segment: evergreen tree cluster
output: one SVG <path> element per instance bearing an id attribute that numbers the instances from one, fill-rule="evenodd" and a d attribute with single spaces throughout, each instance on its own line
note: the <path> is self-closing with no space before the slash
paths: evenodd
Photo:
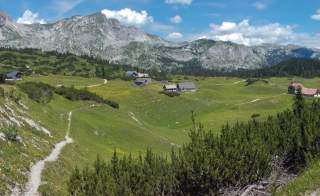
<path id="1" fill-rule="evenodd" d="M 39 103 L 46 103 L 50 102 L 54 94 L 54 87 L 51 86 L 47 84 L 40 82 L 26 82 L 18 84 L 18 86 L 21 90 L 27 94 L 29 98 Z"/>
<path id="2" fill-rule="evenodd" d="M 312 77 L 318 77 L 320 74 L 320 60 L 316 59 L 292 58 L 294 59 L 289 59 L 272 66 L 255 69 L 246 69 L 230 70 L 226 68 L 216 69 L 211 69 L 209 70 L 200 66 L 196 62 L 192 64 L 187 64 L 183 67 L 173 69 L 171 72 L 174 74 L 181 74 L 199 76 L 216 76 L 237 77 L 248 78 L 271 77 L 279 77 L 298 76 L 311 78 Z"/>
<path id="3" fill-rule="evenodd" d="M 86 88 L 82 89 L 77 89 L 73 87 L 67 87 L 63 86 L 59 87 L 54 87 L 49 85 L 42 82 L 25 82 L 23 83 L 19 83 L 18 86 L 21 90 L 27 94 L 29 98 L 39 103 L 48 103 L 52 100 L 54 93 L 63 96 L 63 97 L 72 101 L 93 101 L 97 103 L 106 104 L 112 107 L 118 109 L 120 105 L 116 102 L 108 99 L 106 99 L 98 95 L 87 90 Z M 0 93 L 1 95 L 1 91 L 0 89 Z"/>
<path id="4" fill-rule="evenodd" d="M 69 87 L 61 86 L 62 87 L 57 87 L 54 92 L 72 101 L 77 101 L 81 100 L 86 101 L 94 101 L 98 103 L 106 104 L 114 108 L 119 108 L 119 104 L 117 102 L 110 100 L 104 98 L 96 94 L 91 92 L 86 89 L 77 89 L 73 87 Z"/>
<path id="5" fill-rule="evenodd" d="M 271 173 L 274 160 L 281 160 L 279 164 L 292 173 L 301 171 L 311 159 L 318 158 L 320 154 L 320 101 L 316 100 L 311 104 L 305 104 L 302 95 L 298 94 L 295 100 L 292 110 L 288 110 L 260 121 L 253 119 L 245 123 L 237 123 L 231 126 L 227 124 L 223 127 L 219 136 L 210 131 L 205 130 L 201 124 L 195 123 L 190 132 L 190 141 L 178 150 L 172 150 L 170 158 L 157 155 L 148 149 L 145 155 L 134 158 L 130 156 L 119 157 L 116 152 L 110 162 L 105 162 L 98 158 L 93 169 L 86 168 L 82 170 L 75 169 L 70 177 L 68 188 L 70 195 L 172 195 L 219 195 L 226 189 L 232 187 L 242 187 L 268 177 Z"/>
<path id="6" fill-rule="evenodd" d="M 320 60 L 316 59 L 311 59 L 296 58 L 292 59 L 289 59 L 282 62 L 276 65 L 270 67 L 266 67 L 254 70 L 239 70 L 232 73 L 236 76 L 247 77 L 282 77 L 295 76 L 299 76 L 307 78 L 318 77 L 320 74 Z"/>

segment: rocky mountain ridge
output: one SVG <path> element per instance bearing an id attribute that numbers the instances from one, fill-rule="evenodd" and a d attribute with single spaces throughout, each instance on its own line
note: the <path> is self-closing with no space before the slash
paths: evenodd
<path id="1" fill-rule="evenodd" d="M 170 42 L 156 36 L 148 34 L 135 27 L 123 25 L 117 19 L 108 19 L 101 12 L 86 16 L 76 16 L 60 20 L 54 23 L 48 24 L 34 24 L 28 25 L 15 23 L 7 17 L 4 23 L 0 27 L 0 47 L 25 48 L 34 48 L 41 49 L 45 51 L 57 51 L 63 53 L 69 52 L 78 55 L 86 55 L 108 60 L 113 63 L 126 64 L 149 69 L 151 68 L 168 70 L 185 66 L 201 66 L 208 69 L 218 69 L 231 70 L 240 68 L 251 69 L 272 65 L 291 58 L 315 58 L 320 59 L 320 51 L 318 50 L 291 45 L 287 46 L 282 46 L 266 45 L 250 47 L 229 42 L 216 41 L 203 39 L 189 42 L 177 43 Z"/>

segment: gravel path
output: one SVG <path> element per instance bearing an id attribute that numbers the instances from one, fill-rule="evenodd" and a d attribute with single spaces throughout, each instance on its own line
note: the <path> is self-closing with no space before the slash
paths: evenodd
<path id="1" fill-rule="evenodd" d="M 87 88 L 99 87 L 100 86 L 107 84 L 108 80 L 107 82 L 107 79 L 104 79 L 104 82 L 102 84 L 98 84 L 92 85 L 87 86 Z"/>
<path id="2" fill-rule="evenodd" d="M 45 167 L 45 163 L 48 162 L 53 162 L 57 160 L 63 148 L 68 144 L 72 143 L 73 139 L 69 137 L 70 130 L 71 126 L 72 112 L 69 112 L 68 119 L 68 126 L 65 138 L 64 140 L 56 144 L 55 145 L 55 146 L 49 155 L 44 159 L 39 161 L 34 165 L 32 166 L 31 171 L 29 175 L 29 179 L 26 188 L 26 192 L 21 195 L 28 196 L 34 196 L 39 195 L 38 190 L 38 189 L 41 184 L 41 174 Z"/>

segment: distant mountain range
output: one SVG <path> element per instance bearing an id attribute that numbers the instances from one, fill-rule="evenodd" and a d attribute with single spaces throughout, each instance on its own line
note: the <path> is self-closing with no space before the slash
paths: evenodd
<path id="1" fill-rule="evenodd" d="M 273 65 L 292 58 L 297 58 L 320 59 L 320 50 L 291 45 L 285 46 L 266 45 L 250 47 L 229 42 L 216 41 L 203 39 L 190 42 L 176 43 L 170 42 L 156 36 L 148 34 L 137 28 L 123 25 L 116 19 L 108 19 L 101 12 L 87 16 L 76 16 L 64 19 L 51 24 L 34 24 L 28 25 L 15 23 L 6 16 L 5 21 L 0 23 L 0 47 L 23 48 L 34 48 L 41 49 L 45 51 L 57 51 L 63 53 L 69 52 L 78 55 L 86 55 L 100 58 L 108 60 L 113 63 L 126 64 L 148 69 L 152 68 L 166 70 L 187 66 L 201 66 L 202 68 L 213 69 L 233 70 L 238 68 L 251 69 Z"/>

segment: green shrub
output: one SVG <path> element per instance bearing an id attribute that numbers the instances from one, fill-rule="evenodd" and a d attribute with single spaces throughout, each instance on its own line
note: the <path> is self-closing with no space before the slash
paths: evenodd
<path id="1" fill-rule="evenodd" d="M 6 139 L 13 142 L 16 142 L 18 137 L 18 132 L 17 128 L 13 126 L 9 126 L 9 127 L 4 128 L 1 130 L 5 135 Z"/>
<path id="2" fill-rule="evenodd" d="M 180 96 L 180 93 L 176 92 L 172 92 L 163 91 L 159 92 L 170 97 L 173 97 Z"/>
<path id="3" fill-rule="evenodd" d="M 37 102 L 42 103 L 46 103 L 50 102 L 54 94 L 54 87 L 51 86 L 47 84 L 40 82 L 23 82 L 25 83 L 18 84 L 18 86 L 21 90 L 27 94 L 29 98 Z"/>
<path id="4" fill-rule="evenodd" d="M 253 84 L 257 82 L 262 82 L 266 84 L 270 83 L 269 82 L 269 81 L 263 79 L 257 78 L 250 78 L 246 80 L 246 86 L 252 85 Z"/>
<path id="5" fill-rule="evenodd" d="M 66 87 L 62 86 L 55 89 L 55 93 L 56 93 L 72 101 L 76 101 L 80 100 L 87 101 L 94 101 L 98 103 L 101 103 L 106 104 L 112 107 L 117 109 L 119 108 L 119 104 L 113 101 L 105 99 L 101 97 L 96 94 L 91 92 L 86 89 L 77 89 L 73 87 Z"/>
<path id="6" fill-rule="evenodd" d="M 260 117 L 260 114 L 255 113 L 250 116 L 252 117 L 250 118 L 255 119 Z"/>
<path id="7" fill-rule="evenodd" d="M 0 97 L 4 98 L 5 94 L 5 92 L 4 88 L 0 87 Z"/>
<path id="8" fill-rule="evenodd" d="M 6 82 L 5 79 L 6 78 L 5 74 L 0 74 L 0 84 L 2 84 Z"/>
<path id="9" fill-rule="evenodd" d="M 7 93 L 5 93 L 5 97 L 6 96 L 12 100 L 17 103 L 21 100 L 21 94 L 13 89 L 9 89 L 11 90 L 7 91 Z"/>

